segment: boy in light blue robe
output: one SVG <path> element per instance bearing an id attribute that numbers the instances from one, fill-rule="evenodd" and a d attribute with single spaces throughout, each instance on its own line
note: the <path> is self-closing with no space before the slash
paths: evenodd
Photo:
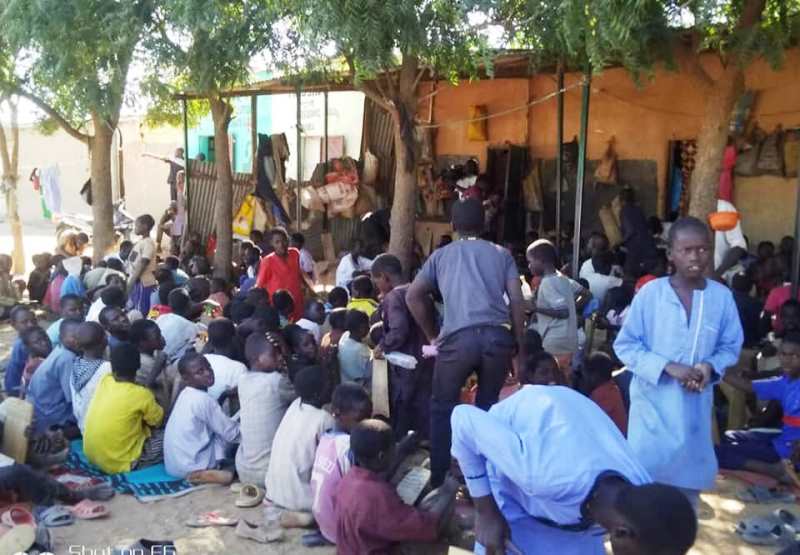
<path id="1" fill-rule="evenodd" d="M 692 507 L 677 489 L 654 484 L 636 458 L 619 430 L 598 405 L 578 392 L 563 386 L 525 385 L 521 390 L 495 405 L 487 412 L 470 405 L 459 405 L 452 413 L 452 455 L 457 459 L 476 507 L 476 554 L 484 554 L 487 547 L 495 549 L 494 553 L 513 552 L 503 549 L 503 537 L 524 554 L 605 555 L 604 535 L 610 531 L 613 550 L 620 553 L 685 553 L 694 541 L 697 523 Z M 529 369 L 522 378 L 523 383 L 531 382 Z"/>
<path id="2" fill-rule="evenodd" d="M 655 481 L 682 488 L 695 507 L 700 491 L 712 486 L 718 469 L 712 439 L 713 384 L 719 381 L 727 368 L 737 363 L 743 340 L 743 334 L 736 306 L 731 293 L 726 287 L 702 276 L 710 260 L 710 235 L 705 225 L 695 218 L 685 218 L 675 223 L 670 231 L 670 259 L 676 267 L 675 275 L 651 281 L 637 293 L 614 345 L 615 353 L 633 374 L 630 390 L 630 406 L 628 440 L 638 459 Z"/>

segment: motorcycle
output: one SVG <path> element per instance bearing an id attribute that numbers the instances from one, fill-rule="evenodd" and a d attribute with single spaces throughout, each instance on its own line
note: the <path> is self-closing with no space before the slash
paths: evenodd
<path id="1" fill-rule="evenodd" d="M 68 231 L 80 233 L 85 233 L 91 238 L 92 234 L 93 216 L 77 213 L 62 213 L 57 220 L 56 234 L 59 236 Z M 120 199 L 112 204 L 113 210 L 113 228 L 116 235 L 124 240 L 130 240 L 133 232 L 135 218 L 125 209 L 125 199 Z"/>

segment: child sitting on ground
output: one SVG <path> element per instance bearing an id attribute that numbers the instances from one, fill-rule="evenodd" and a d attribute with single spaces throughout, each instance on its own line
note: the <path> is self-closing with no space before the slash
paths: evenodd
<path id="1" fill-rule="evenodd" d="M 612 372 L 615 368 L 614 362 L 607 354 L 600 352 L 594 352 L 585 362 L 582 366 L 577 381 L 577 389 L 590 398 L 607 414 L 620 430 L 623 435 L 627 435 L 628 421 L 627 412 L 620 389 L 612 378 Z"/>
<path id="2" fill-rule="evenodd" d="M 31 380 L 35 372 L 48 355 L 52 352 L 53 346 L 46 332 L 41 328 L 37 326 L 26 330 L 20 336 L 26 349 L 29 354 L 28 360 L 23 370 L 21 390 L 20 398 L 24 398 Z"/>
<path id="3" fill-rule="evenodd" d="M 164 438 L 164 460 L 168 474 L 193 481 L 217 481 L 229 484 L 233 477 L 231 472 L 205 473 L 203 471 L 219 468 L 227 456 L 227 452 L 231 445 L 239 441 L 239 424 L 228 417 L 217 402 L 208 394 L 208 390 L 214 383 L 214 374 L 210 364 L 204 356 L 195 352 L 188 352 L 179 360 L 178 369 L 184 387 L 176 401 L 166 427 Z"/>
<path id="4" fill-rule="evenodd" d="M 322 535 L 329 542 L 336 544 L 337 511 L 334 502 L 334 494 L 339 483 L 352 465 L 352 456 L 350 450 L 350 432 L 355 425 L 371 416 L 372 412 L 371 398 L 361 386 L 353 383 L 346 383 L 338 385 L 333 393 L 331 406 L 335 422 L 334 428 L 321 436 L 317 449 L 311 479 L 314 500 L 312 512 Z"/>
<path id="5" fill-rule="evenodd" d="M 168 296 L 169 305 L 171 309 L 170 313 L 159 316 L 156 322 L 165 340 L 164 352 L 167 356 L 168 364 L 171 364 L 181 358 L 186 351 L 193 346 L 199 332 L 198 325 L 188 319 L 192 304 L 188 294 L 182 287 L 171 291 Z"/>
<path id="6" fill-rule="evenodd" d="M 11 309 L 18 303 L 20 296 L 19 292 L 13 281 L 13 277 L 11 271 L 13 263 L 11 256 L 4 254 L 0 254 L 0 320 L 4 320 L 9 317 Z"/>
<path id="7" fill-rule="evenodd" d="M 137 348 L 127 342 L 111 349 L 111 365 L 113 373 L 102 378 L 91 401 L 85 421 L 84 450 L 88 460 L 107 473 L 114 474 L 142 468 L 160 463 L 163 457 L 163 430 L 156 428 L 162 424 L 164 414 L 150 390 L 135 383 L 136 375 L 140 365 L 140 356 Z"/>
<path id="8" fill-rule="evenodd" d="M 346 332 L 347 320 L 347 308 L 336 308 L 329 313 L 328 320 L 331 330 L 324 335 L 321 341 L 320 346 L 321 351 L 331 351 L 337 349 L 342 335 Z"/>
<path id="9" fill-rule="evenodd" d="M 418 508 L 406 505 L 385 476 L 393 462 L 395 447 L 392 430 L 387 424 L 379 420 L 363 420 L 352 429 L 350 437 L 350 447 L 354 460 L 354 465 L 338 484 L 335 496 L 335 503 L 337 514 L 337 527 L 336 536 L 338 553 L 388 553 L 393 544 L 401 542 L 433 542 L 438 537 L 441 525 L 447 521 L 447 511 L 451 509 L 458 484 L 448 479 L 437 493 L 425 499 Z"/>
<path id="10" fill-rule="evenodd" d="M 347 331 L 340 339 L 338 347 L 338 358 L 341 382 L 355 382 L 369 390 L 371 382 L 372 369 L 371 352 L 369 348 L 363 341 L 369 332 L 369 318 L 366 313 L 360 310 L 348 310 L 346 319 Z"/>
<path id="11" fill-rule="evenodd" d="M 373 313 L 377 310 L 378 304 L 374 299 L 374 287 L 372 281 L 369 276 L 365 275 L 357 276 L 352 282 L 352 286 L 353 296 L 347 305 L 347 310 L 359 310 L 367 314 L 368 317 L 372 317 Z"/>
<path id="12" fill-rule="evenodd" d="M 156 323 L 147 319 L 142 319 L 132 323 L 129 335 L 129 341 L 136 347 L 140 354 L 140 366 L 135 379 L 136 383 L 151 390 L 159 404 L 164 410 L 167 415 L 171 406 L 172 394 L 172 387 L 176 376 L 168 376 L 166 371 L 167 363 L 166 356 L 163 351 L 165 342 L 160 330 Z"/>
<path id="13" fill-rule="evenodd" d="M 227 282 L 221 278 L 212 278 L 210 281 L 210 291 L 209 300 L 216 302 L 223 311 L 230 301 L 230 288 Z"/>
<path id="14" fill-rule="evenodd" d="M 342 308 L 346 308 L 349 298 L 349 294 L 345 288 L 339 286 L 332 288 L 328 294 L 326 306 L 326 310 L 330 312 L 335 309 Z"/>
<path id="15" fill-rule="evenodd" d="M 4 390 L 8 396 L 19 396 L 23 372 L 29 357 L 29 353 L 24 344 L 21 336 L 26 330 L 39 326 L 34 312 L 26 306 L 21 305 L 17 305 L 9 312 L 9 322 L 18 335 L 13 344 L 10 357 L 5 367 L 4 380 Z"/>
<path id="16" fill-rule="evenodd" d="M 210 322 L 208 328 L 208 336 L 209 340 L 203 350 L 203 354 L 210 364 L 214 373 L 214 384 L 208 390 L 209 395 L 221 404 L 228 398 L 236 395 L 237 385 L 240 378 L 248 372 L 245 364 L 239 361 L 240 358 L 235 326 L 232 321 L 226 318 L 218 318 Z"/>
<path id="17" fill-rule="evenodd" d="M 61 322 L 65 319 L 84 320 L 84 299 L 74 294 L 68 294 L 61 297 L 59 302 L 60 310 L 60 318 L 48 326 L 47 330 L 47 334 L 51 342 L 54 347 L 59 345 L 59 334 Z"/>
<path id="18" fill-rule="evenodd" d="M 86 316 L 87 321 L 99 322 L 99 315 L 103 308 L 110 306 L 116 307 L 124 310 L 127 300 L 124 289 L 110 285 L 105 287 L 101 290 L 99 298 L 92 303 Z"/>
<path id="19" fill-rule="evenodd" d="M 287 376 L 282 372 L 283 362 L 278 334 L 269 332 L 264 334 L 250 334 L 245 344 L 245 351 L 249 365 L 249 372 L 239 378 L 238 387 L 239 392 L 241 441 L 235 457 L 237 474 L 242 483 L 263 484 L 270 462 L 274 438 L 279 425 L 290 404 L 296 397 L 295 391 Z"/>
<path id="20" fill-rule="evenodd" d="M 291 323 L 295 307 L 294 300 L 290 292 L 286 290 L 283 289 L 275 291 L 272 297 L 272 302 L 274 307 L 278 312 L 280 319 L 280 323 L 281 329 Z"/>
<path id="21" fill-rule="evenodd" d="M 778 352 L 784 376 L 766 379 L 750 380 L 734 373 L 726 373 L 723 379 L 728 384 L 747 393 L 754 393 L 758 399 L 780 401 L 783 411 L 783 428 L 779 435 L 752 430 L 739 430 L 726 432 L 722 442 L 715 449 L 720 468 L 739 470 L 746 470 L 771 476 L 785 483 L 800 486 L 795 470 L 794 464 L 797 442 L 800 438 L 800 406 L 798 402 L 800 390 L 800 333 L 790 332 L 783 337 Z"/>
<path id="22" fill-rule="evenodd" d="M 131 323 L 124 310 L 115 306 L 107 306 L 101 310 L 99 317 L 99 322 L 106 331 L 108 335 L 108 344 L 111 349 L 123 343 L 128 341 Z"/>
<path id="23" fill-rule="evenodd" d="M 34 269 L 30 274 L 28 280 L 27 287 L 30 301 L 41 303 L 46 293 L 50 278 L 51 256 L 49 253 L 41 253 L 33 256 Z"/>
<path id="24" fill-rule="evenodd" d="M 111 373 L 111 366 L 103 360 L 107 342 L 104 329 L 97 322 L 84 322 L 78 327 L 77 334 L 78 348 L 82 355 L 75 362 L 72 370 L 70 388 L 72 396 L 72 406 L 74 415 L 81 433 L 85 431 L 85 419 L 90 403 L 100 381 L 105 375 Z"/>
<path id="25" fill-rule="evenodd" d="M 528 355 L 524 373 L 520 380 L 522 384 L 539 385 L 566 385 L 566 381 L 563 371 L 560 369 L 557 361 L 553 355 L 545 351 L 539 351 Z"/>
<path id="26" fill-rule="evenodd" d="M 73 367 L 78 356 L 77 330 L 82 322 L 75 320 L 64 320 L 61 325 L 60 334 L 60 346 L 54 349 L 38 368 L 34 374 L 27 392 L 27 399 L 34 407 L 34 428 L 36 432 L 43 433 L 51 427 L 63 427 L 73 433 L 77 432 L 72 407 L 70 380 Z"/>
<path id="27" fill-rule="evenodd" d="M 283 329 L 283 335 L 290 351 L 287 362 L 290 377 L 293 381 L 297 373 L 302 369 L 308 366 L 316 366 L 319 362 L 319 351 L 312 335 L 304 329 L 295 324 L 290 324 Z"/>
<path id="28" fill-rule="evenodd" d="M 325 309 L 323 303 L 315 299 L 309 299 L 306 303 L 303 317 L 295 323 L 307 331 L 313 336 L 315 342 L 319 347 L 322 338 L 321 327 L 324 323 L 326 318 Z"/>
<path id="29" fill-rule="evenodd" d="M 302 369 L 295 378 L 294 386 L 299 398 L 293 401 L 280 423 L 274 438 L 268 470 L 266 476 L 266 496 L 275 504 L 288 510 L 310 512 L 312 508 L 313 495 L 310 481 L 317 446 L 323 433 L 334 426 L 334 418 L 322 408 L 330 399 L 330 390 L 324 370 L 316 365 Z"/>

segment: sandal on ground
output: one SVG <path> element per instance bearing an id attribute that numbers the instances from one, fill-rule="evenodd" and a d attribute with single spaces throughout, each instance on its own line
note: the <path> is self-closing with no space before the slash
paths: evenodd
<path id="1" fill-rule="evenodd" d="M 238 524 L 235 531 L 236 535 L 242 538 L 251 540 L 260 543 L 269 543 L 279 541 L 283 538 L 283 532 L 279 529 L 268 529 L 262 526 L 257 525 L 242 519 Z"/>
<path id="2" fill-rule="evenodd" d="M 34 543 L 36 539 L 36 530 L 35 526 L 29 525 L 21 525 L 8 528 L 10 527 L 0 526 L 0 553 L 9 554 L 24 552 L 30 548 Z"/>
<path id="3" fill-rule="evenodd" d="M 242 488 L 245 484 L 241 482 L 235 482 L 230 485 L 230 491 L 235 494 L 239 494 Z"/>
<path id="4" fill-rule="evenodd" d="M 36 525 L 36 521 L 30 511 L 25 507 L 18 505 L 12 505 L 0 514 L 0 523 L 9 528 L 21 525 L 29 525 L 35 527 Z"/>
<path id="5" fill-rule="evenodd" d="M 795 539 L 796 535 L 793 529 L 786 525 L 777 524 L 763 533 L 756 534 L 752 533 L 740 533 L 739 535 L 748 543 L 755 545 L 782 546 L 790 545 Z"/>
<path id="6" fill-rule="evenodd" d="M 91 520 L 104 517 L 109 514 L 108 508 L 103 504 L 87 499 L 71 507 L 72 512 L 76 518 L 84 520 Z"/>
<path id="7" fill-rule="evenodd" d="M 231 471 L 221 470 L 201 470 L 190 473 L 186 478 L 187 481 L 192 484 L 211 484 L 230 485 L 233 480 L 233 474 Z"/>
<path id="8" fill-rule="evenodd" d="M 71 525 L 75 522 L 75 517 L 70 508 L 63 505 L 56 505 L 48 507 L 40 507 L 35 512 L 36 520 L 42 525 L 46 527 L 59 527 Z"/>
<path id="9" fill-rule="evenodd" d="M 235 502 L 235 506 L 242 508 L 250 508 L 258 506 L 264 500 L 264 491 L 252 484 L 243 484 L 240 490 L 238 497 Z"/>
<path id="10" fill-rule="evenodd" d="M 96 484 L 96 485 L 80 487 L 75 490 L 75 493 L 87 499 L 94 501 L 107 501 L 113 498 L 116 493 L 113 487 L 107 483 Z"/>
<path id="11" fill-rule="evenodd" d="M 228 517 L 217 511 L 212 511 L 210 512 L 202 513 L 186 522 L 186 526 L 197 528 L 202 527 L 225 526 L 235 526 L 239 521 L 240 519 Z"/>
<path id="12" fill-rule="evenodd" d="M 754 485 L 738 491 L 735 496 L 743 502 L 762 503 L 791 503 L 796 500 L 796 496 L 790 493 L 774 487 L 771 488 L 763 486 Z"/>

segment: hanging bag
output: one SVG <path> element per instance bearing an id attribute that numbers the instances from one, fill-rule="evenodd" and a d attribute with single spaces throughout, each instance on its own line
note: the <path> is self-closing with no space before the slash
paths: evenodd
<path id="1" fill-rule="evenodd" d="M 614 147 L 615 139 L 613 136 L 608 142 L 607 148 L 594 174 L 594 180 L 596 184 L 613 185 L 617 184 L 618 180 L 617 161 L 617 156 Z"/>

